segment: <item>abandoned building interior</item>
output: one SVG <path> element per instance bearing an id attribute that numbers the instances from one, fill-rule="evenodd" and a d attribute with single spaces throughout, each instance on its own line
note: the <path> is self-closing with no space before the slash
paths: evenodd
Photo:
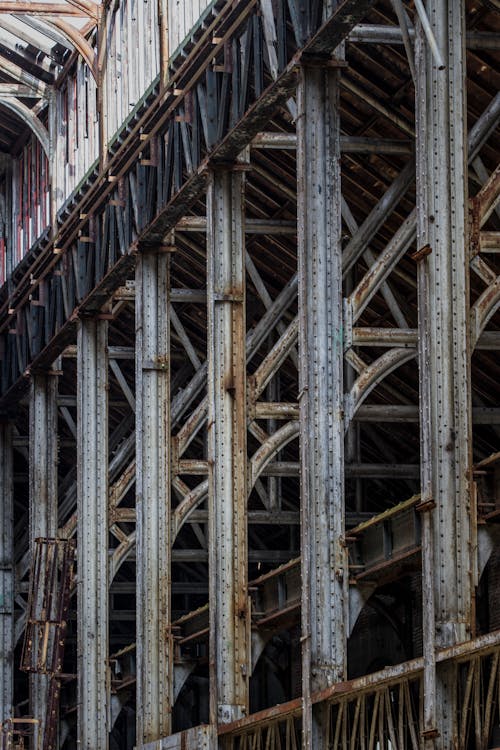
<path id="1" fill-rule="evenodd" d="M 0 0 L 0 749 L 35 750 L 491 750 L 500 743 L 500 0 Z"/>

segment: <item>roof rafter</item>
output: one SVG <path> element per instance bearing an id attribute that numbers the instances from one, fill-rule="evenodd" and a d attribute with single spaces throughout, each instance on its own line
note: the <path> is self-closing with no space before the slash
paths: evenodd
<path id="1" fill-rule="evenodd" d="M 0 55 L 0 71 L 1 71 L 14 79 L 14 80 L 24 84 L 31 89 L 34 94 L 41 97 L 46 96 L 49 88 L 49 85 L 29 73 L 21 67 L 10 61 Z"/>
<path id="2" fill-rule="evenodd" d="M 87 10 L 83 10 L 80 3 L 77 5 L 55 2 L 46 3 L 44 2 L 31 2 L 28 0 L 3 0 L 0 6 L 0 13 L 11 13 L 22 14 L 26 13 L 40 15 L 61 15 L 81 17 L 88 17 L 89 15 L 97 20 L 97 14 L 91 13 Z"/>
<path id="3" fill-rule="evenodd" d="M 24 84 L 16 83 L 0 83 L 0 98 L 13 97 L 22 97 L 39 98 L 39 94 L 33 92 L 32 88 Z"/>
<path id="4" fill-rule="evenodd" d="M 101 9 L 99 5 L 91 0 L 67 0 L 67 2 L 76 8 L 82 10 L 84 13 L 97 21 L 99 19 L 100 11 Z"/>
<path id="5" fill-rule="evenodd" d="M 53 45 L 48 44 L 45 36 L 35 29 L 29 26 L 26 18 L 21 21 L 13 16 L 9 18 L 5 16 L 0 16 L 0 27 L 20 40 L 39 49 L 45 55 L 53 60 L 57 64 L 61 65 L 61 56 L 54 54 L 52 49 Z"/>
<path id="6" fill-rule="evenodd" d="M 68 38 L 86 62 L 95 80 L 97 81 L 97 61 L 94 51 L 89 43 L 82 33 L 65 20 L 53 18 L 46 21 L 56 28 Z"/>
<path id="7" fill-rule="evenodd" d="M 8 32 L 6 32 L 0 27 L 0 46 L 6 51 L 0 50 L 0 54 L 9 59 L 17 59 L 24 68 L 23 63 L 35 69 L 39 69 L 40 73 L 44 73 L 53 76 L 54 72 L 54 67 L 53 62 L 44 58 L 39 60 L 25 48 L 21 48 L 16 39 Z"/>
<path id="8" fill-rule="evenodd" d="M 53 27 L 48 24 L 46 19 L 43 20 L 32 15 L 26 14 L 22 14 L 18 16 L 13 14 L 14 19 L 29 27 L 39 34 L 50 40 L 55 44 L 62 46 L 67 49 L 74 50 L 73 44 L 69 42 L 64 35 L 57 31 Z"/>

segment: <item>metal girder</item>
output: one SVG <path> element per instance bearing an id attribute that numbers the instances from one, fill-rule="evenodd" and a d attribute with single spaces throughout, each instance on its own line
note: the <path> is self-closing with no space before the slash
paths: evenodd
<path id="1" fill-rule="evenodd" d="M 237 164 L 233 170 L 212 171 L 209 175 L 207 202 L 208 324 L 208 445 L 209 467 L 208 491 L 210 551 L 210 716 L 212 725 L 231 722 L 247 714 L 249 706 L 250 645 L 250 617 L 247 584 L 247 508 L 246 387 L 244 205 L 244 175 Z"/>
<path id="2" fill-rule="evenodd" d="M 0 83 L 0 96 L 2 99 L 7 98 L 29 97 L 27 98 L 38 98 L 38 95 L 33 93 L 32 89 L 28 86 L 23 84 L 17 83 Z"/>
<path id="3" fill-rule="evenodd" d="M 358 136 L 344 136 L 340 135 L 340 147 L 342 153 L 371 153 L 390 154 L 411 155 L 414 149 L 412 140 L 401 140 L 393 139 L 373 138 Z M 296 133 L 278 132 L 267 132 L 263 131 L 255 136 L 251 143 L 251 147 L 257 149 L 273 149 L 296 150 L 297 138 Z"/>
<path id="4" fill-rule="evenodd" d="M 61 57 L 56 55 L 52 51 L 52 45 L 49 44 L 47 39 L 33 28 L 26 24 L 24 20 L 16 19 L 13 15 L 9 18 L 0 14 L 0 28 L 8 32 L 12 35 L 23 41 L 28 45 L 32 45 L 58 65 L 61 65 Z"/>
<path id="5" fill-rule="evenodd" d="M 348 41 L 354 43 L 393 44 L 400 45 L 405 44 L 405 39 L 404 32 L 400 26 L 381 24 L 367 24 L 363 23 L 355 26 L 348 36 Z M 466 35 L 466 45 L 468 49 L 473 49 L 482 50 L 491 49 L 496 50 L 500 49 L 500 34 L 494 32 L 468 31 Z M 413 42 L 415 36 L 413 28 L 408 28 L 407 31 L 409 41 Z M 397 0 L 398 5 L 402 6 L 401 0 Z M 395 7 L 396 5 L 396 0 L 392 0 Z M 410 59 L 408 61 L 411 67 Z"/>
<path id="6" fill-rule="evenodd" d="M 303 747 L 318 750 L 327 747 L 327 728 L 324 714 L 312 709 L 311 694 L 346 677 L 348 610 L 348 572 L 346 550 L 342 543 L 345 524 L 344 494 L 343 345 L 340 159 L 339 73 L 330 69 L 302 66 L 298 91 L 297 152 L 298 189 L 297 194 L 299 290 L 299 349 L 300 355 L 299 388 L 301 450 L 302 578 L 302 632 L 303 636 L 302 679 L 304 708 L 303 719 Z"/>
<path id="7" fill-rule="evenodd" d="M 420 657 L 400 664 L 386 667 L 379 671 L 337 684 L 313 696 L 313 702 L 334 705 L 346 700 L 359 701 L 365 695 L 379 693 L 389 705 L 396 700 L 396 690 L 392 695 L 383 696 L 383 691 L 387 688 L 406 687 L 408 702 L 417 697 L 420 707 L 412 717 L 416 726 L 411 728 L 412 736 L 404 739 L 388 741 L 394 747 L 420 747 L 418 733 L 421 723 L 421 705 L 424 701 L 422 691 L 417 690 L 412 696 L 408 690 L 408 683 L 413 680 L 421 680 L 425 660 Z M 271 745 L 273 738 L 280 735 L 279 722 L 286 722 L 292 717 L 300 717 L 303 709 L 301 698 L 296 698 L 287 702 L 261 711 L 227 726 L 219 727 L 219 736 L 233 742 L 238 747 L 246 746 L 237 744 L 240 737 L 248 744 L 268 740 L 268 747 L 280 747 L 278 743 Z M 437 662 L 441 664 L 478 664 L 478 660 L 484 660 L 483 664 L 492 684 L 498 679 L 498 655 L 500 643 L 500 632 L 498 630 L 454 647 L 443 648 L 437 652 Z M 350 736 L 344 743 L 345 734 L 339 732 L 337 746 L 345 748 L 354 734 L 355 746 L 367 746 L 368 733 L 373 738 L 375 747 L 386 739 L 389 728 L 385 722 L 379 720 L 372 702 L 365 715 L 373 729 L 360 729 L 359 712 L 356 720 L 352 720 L 354 710 L 345 711 L 343 715 L 349 724 Z M 393 720 L 393 732 L 397 731 L 402 739 L 409 730 L 408 717 L 401 713 L 402 721 L 394 728 L 398 722 Z M 467 700 L 463 701 L 462 721 L 467 725 L 468 711 L 472 711 L 470 697 L 475 693 L 469 691 Z M 298 747 L 297 739 L 293 737 L 288 747 Z M 478 691 L 481 678 L 478 669 L 477 686 Z M 458 681 L 453 686 L 458 691 Z M 491 656 L 492 667 L 488 667 Z M 465 732 L 461 739 L 466 740 Z M 481 706 L 482 712 L 488 710 Z M 286 728 L 282 726 L 283 735 Z M 491 695 L 489 699 L 491 711 Z"/>
<path id="8" fill-rule="evenodd" d="M 199 147 L 194 143 L 198 156 L 186 173 L 183 167 L 185 156 L 182 148 L 177 155 L 176 173 L 189 175 L 187 180 L 159 180 L 165 189 L 150 194 L 152 204 L 136 214 L 138 227 L 125 226 L 127 239 L 134 230 L 138 245 L 158 244 L 179 218 L 186 214 L 186 206 L 202 193 L 205 187 L 205 172 L 197 168 L 208 158 L 225 162 L 232 161 L 262 128 L 279 106 L 287 101 L 295 87 L 297 53 L 315 55 L 329 53 L 342 41 L 353 26 L 373 4 L 374 0 L 346 0 L 333 11 L 330 3 L 325 6 L 325 19 L 311 13 L 310 25 L 300 33 L 310 39 L 304 48 L 293 44 L 282 49 L 278 78 L 263 91 L 258 85 L 254 91 L 249 76 L 244 76 L 239 87 L 231 88 L 230 97 L 220 102 L 221 107 L 207 132 L 197 131 L 201 136 Z M 82 230 L 86 232 L 89 215 L 94 217 L 96 226 L 101 225 L 98 220 L 116 189 L 117 179 L 123 177 L 126 189 L 138 155 L 174 127 L 177 110 L 186 105 L 186 98 L 200 91 L 205 74 L 215 58 L 223 59 L 227 34 L 234 38 L 235 74 L 248 20 L 257 13 L 256 2 L 239 3 L 227 27 L 228 15 L 233 13 L 233 7 L 225 6 L 211 26 L 210 38 L 203 34 L 194 57 L 181 66 L 171 80 L 171 88 L 159 94 L 144 113 L 142 124 L 133 127 L 110 158 L 103 173 L 76 202 L 75 209 L 61 224 L 57 237 L 57 252 L 53 254 L 53 242 L 48 243 L 36 261 L 40 275 L 21 278 L 12 294 L 1 307 L 3 321 L 0 326 L 5 337 L 12 318 L 25 309 L 31 295 L 43 281 L 55 287 L 54 277 L 64 257 L 64 263 L 71 255 L 70 248 Z M 66 302 L 65 321 L 56 331 L 53 324 L 44 326 L 39 349 L 50 348 L 52 361 L 54 350 L 66 343 L 74 331 L 74 316 L 70 321 L 66 311 L 83 306 L 87 315 L 108 298 L 112 285 L 118 287 L 127 277 L 133 264 L 131 241 L 127 242 L 118 258 L 106 275 L 105 290 L 101 271 L 95 279 L 95 286 L 82 304 L 71 294 Z M 34 354 L 28 349 L 19 349 L 17 353 L 11 348 L 9 358 L 16 359 L 15 366 L 8 370 L 4 367 L 4 391 L 11 385 L 22 390 L 23 384 L 14 373 L 24 372 Z M 199 116 L 201 98 L 197 96 L 191 100 Z M 257 67 L 269 62 L 258 58 Z M 220 40 L 217 36 L 219 25 L 223 35 Z M 283 7 L 288 19 L 291 9 Z M 212 45 L 212 37 L 219 41 Z"/>
<path id="9" fill-rule="evenodd" d="M 73 45 L 61 34 L 47 24 L 45 21 L 30 15 L 20 14 L 17 17 L 14 12 L 11 18 L 16 22 L 21 23 L 24 29 L 28 27 L 44 38 L 53 42 L 52 46 L 59 45 L 66 49 L 73 50 Z M 36 45 L 47 55 L 54 59 L 51 47 L 42 48 L 39 37 L 36 37 Z M 20 36 L 23 32 L 28 38 L 28 43 L 31 37 L 27 35 L 31 32 L 20 30 L 19 36 L 26 41 L 25 36 Z M 60 56 L 54 60 L 59 64 L 63 64 Z M 0 15 L 0 24 L 4 25 L 4 21 Z"/>
<path id="10" fill-rule="evenodd" d="M 465 129 L 465 4 L 462 0 L 430 0 L 427 8 L 433 33 L 447 67 L 441 70 L 418 23 L 416 29 L 417 201 L 417 246 L 431 249 L 418 262 L 419 344 L 422 505 L 425 509 L 422 521 L 424 676 L 424 729 L 425 747 L 443 749 L 453 747 L 458 740 L 456 696 L 451 688 L 455 675 L 447 669 L 435 670 L 435 650 L 470 638 L 473 626 L 473 592 L 477 579 L 475 525 L 470 488 L 471 435 L 468 249 L 467 240 L 467 143 Z"/>
<path id="11" fill-rule="evenodd" d="M 245 233 L 252 234 L 274 234 L 278 235 L 283 234 L 287 235 L 296 233 L 296 223 L 293 221 L 275 220 L 259 219 L 250 219 L 245 224 Z M 186 216 L 179 221 L 176 226 L 176 231 L 197 232 L 206 232 L 207 226 L 207 221 L 206 217 L 200 216 Z"/>
<path id="12" fill-rule="evenodd" d="M 347 245 L 343 252 L 343 275 L 347 274 L 365 250 L 368 243 L 387 219 L 407 191 L 414 179 L 414 164 L 410 161 L 388 188 L 384 195 L 373 209 Z"/>
<path id="13" fill-rule="evenodd" d="M 95 53 L 91 45 L 87 40 L 84 35 L 79 32 L 72 24 L 60 18 L 51 18 L 46 21 L 49 25 L 54 27 L 60 31 L 74 46 L 85 61 L 97 84 L 98 83 L 97 66 L 97 62 Z"/>
<path id="14" fill-rule="evenodd" d="M 78 630 L 78 739 L 81 750 L 105 750 L 108 746 L 108 677 L 107 672 L 108 642 L 108 404 L 107 321 L 92 319 L 81 319 L 78 328 L 77 391 L 78 438 L 77 445 L 78 583 L 78 606 L 77 610 Z"/>
<path id="15" fill-rule="evenodd" d="M 170 627 L 170 588 L 171 582 L 170 559 L 171 550 L 170 495 L 171 480 L 170 457 L 170 340 L 169 255 L 160 253 L 144 253 L 139 256 L 136 271 L 136 458 L 137 618 L 137 746 L 159 739 L 171 733 L 171 714 L 173 703 L 173 657 Z"/>
<path id="16" fill-rule="evenodd" d="M 14 689 L 13 669 L 14 651 L 14 527 L 12 425 L 6 422 L 0 422 L 0 429 L 0 640 L 2 644 L 0 651 L 0 721 L 13 717 Z"/>
<path id="17" fill-rule="evenodd" d="M 69 4 L 58 2 L 37 2 L 29 0 L 4 0 L 0 6 L 0 13 L 5 13 L 47 15 L 55 15 L 85 17 L 89 16 L 89 10 L 71 4 L 71 0 L 69 0 Z"/>
<path id="18" fill-rule="evenodd" d="M 58 455 L 57 405 L 56 401 L 57 389 L 57 377 L 52 375 L 38 374 L 33 376 L 30 396 L 29 491 L 30 538 L 29 543 L 30 557 L 34 554 L 36 538 L 54 538 L 57 533 L 58 483 L 57 471 Z M 30 679 L 30 708 L 32 716 L 39 720 L 40 731 L 43 735 L 49 687 L 48 677 L 43 674 L 31 674 Z"/>
<path id="19" fill-rule="evenodd" d="M 46 96 L 50 87 L 49 85 L 27 71 L 23 68 L 4 57 L 0 56 L 0 71 L 6 74 L 15 80 L 29 87 L 34 95 L 41 97 Z"/>

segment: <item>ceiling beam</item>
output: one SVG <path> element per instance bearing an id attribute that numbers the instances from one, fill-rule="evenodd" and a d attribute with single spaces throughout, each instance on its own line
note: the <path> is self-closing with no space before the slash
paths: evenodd
<path id="1" fill-rule="evenodd" d="M 54 45 L 49 44 L 45 36 L 37 30 L 32 28 L 26 22 L 27 18 L 22 20 L 17 19 L 13 16 L 0 16 L 0 28 L 9 33 L 16 38 L 37 49 L 56 63 L 61 66 L 61 55 L 57 55 L 51 50 Z"/>
<path id="2" fill-rule="evenodd" d="M 90 17 L 97 21 L 99 18 L 101 6 L 91 0 L 67 0 L 67 2 L 75 8 L 80 10 Z"/>
<path id="3" fill-rule="evenodd" d="M 46 20 L 51 25 L 58 29 L 74 46 L 85 61 L 97 84 L 97 59 L 92 47 L 80 31 L 73 26 L 68 22 L 62 19 L 54 19 Z"/>
<path id="4" fill-rule="evenodd" d="M 32 87 L 19 83 L 0 83 L 0 98 L 4 99 L 8 97 L 16 97 L 14 98 L 22 97 L 39 98 L 39 94 L 33 92 Z"/>
<path id="5" fill-rule="evenodd" d="M 67 41 L 66 37 L 51 26 L 46 21 L 28 14 L 22 15 L 13 15 L 12 18 L 24 25 L 37 32 L 38 35 L 42 35 L 48 40 L 52 41 L 56 45 L 61 46 L 72 51 L 74 50 L 73 45 Z M 4 21 L 0 14 L 0 20 Z M 28 30 L 27 35 L 29 36 L 30 32 Z"/>
<path id="6" fill-rule="evenodd" d="M 90 13 L 84 10 L 80 7 L 60 2 L 29 2 L 29 0 L 2 0 L 0 7 L 0 13 L 9 13 L 22 14 L 27 13 L 39 15 L 54 15 L 59 16 L 61 15 L 77 17 L 89 17 Z"/>
<path id="7" fill-rule="evenodd" d="M 6 59 L 17 60 L 22 65 L 30 66 L 35 72 L 35 76 L 39 73 L 54 78 L 54 65 L 52 61 L 44 57 L 38 61 L 34 54 L 29 52 L 28 48 L 23 48 L 16 37 L 0 28 L 0 47 L 3 48 L 0 52 Z M 32 41 L 32 48 L 36 47 Z"/>
<path id="8" fill-rule="evenodd" d="M 46 96 L 49 88 L 48 84 L 45 83 L 28 72 L 18 65 L 5 58 L 0 55 L 0 71 L 6 74 L 14 79 L 30 88 L 34 94 L 41 97 Z"/>

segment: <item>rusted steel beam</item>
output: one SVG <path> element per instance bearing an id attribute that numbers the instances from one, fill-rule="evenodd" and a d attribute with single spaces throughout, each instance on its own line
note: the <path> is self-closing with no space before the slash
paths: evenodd
<path id="1" fill-rule="evenodd" d="M 347 477 L 377 478 L 419 478 L 419 464 L 385 463 L 353 463 L 346 466 L 345 471 Z M 300 470 L 300 462 L 292 461 L 269 461 L 259 470 L 258 475 L 265 476 L 299 476 Z M 182 475 L 205 476 L 209 474 L 209 462 L 199 459 L 181 459 L 175 465 L 175 472 Z M 292 430 L 297 431 L 296 425 L 289 425 Z M 296 412 L 298 407 L 295 407 L 295 412 L 292 418 L 297 418 Z"/>
<path id="2" fill-rule="evenodd" d="M 315 704 L 324 703 L 335 703 L 347 698 L 353 699 L 384 687 L 393 686 L 405 681 L 421 678 L 425 661 L 420 657 L 352 680 L 346 680 L 313 694 L 312 699 Z M 218 734 L 222 737 L 245 734 L 291 716 L 300 717 L 302 710 L 302 697 L 274 706 L 227 725 L 219 727 Z M 476 657 L 484 657 L 500 648 L 500 631 L 497 630 L 473 640 L 436 651 L 436 662 L 443 665 L 450 661 L 457 662 L 466 661 Z"/>
<path id="3" fill-rule="evenodd" d="M 78 501 L 78 661 L 78 734 L 80 747 L 88 750 L 99 747 L 105 750 L 108 746 L 108 677 L 107 673 L 108 643 L 108 460 L 108 407 L 107 320 L 86 319 L 79 322 L 78 339 L 77 385 L 78 409 L 77 471 Z"/>
<path id="4" fill-rule="evenodd" d="M 480 228 L 485 223 L 497 205 L 500 199 L 500 164 L 491 175 L 486 183 L 472 201 L 472 208 L 473 212 L 477 211 L 478 219 Z"/>
<path id="5" fill-rule="evenodd" d="M 101 12 L 101 6 L 97 3 L 90 0 L 65 0 L 74 8 L 80 11 L 91 18 L 96 21 L 99 19 Z"/>
<path id="6" fill-rule="evenodd" d="M 97 84 L 98 82 L 98 76 L 96 56 L 90 44 L 82 33 L 70 23 L 61 18 L 53 18 L 48 22 L 53 26 L 59 30 L 74 46 L 87 64 Z"/>
<path id="7" fill-rule="evenodd" d="M 253 398 L 257 399 L 262 393 L 271 379 L 276 373 L 288 356 L 298 337 L 298 318 L 296 317 L 285 330 L 283 334 L 263 361 L 259 366 L 252 377 L 252 382 L 254 390 Z"/>
<path id="8" fill-rule="evenodd" d="M 33 377 L 30 394 L 29 493 L 30 536 L 29 542 L 30 554 L 33 557 L 35 550 L 35 539 L 40 538 L 56 538 L 58 524 L 58 480 L 57 469 L 59 448 L 58 444 L 57 411 L 56 397 L 58 376 L 39 374 Z M 30 711 L 39 721 L 40 730 L 43 735 L 45 725 L 45 715 L 48 697 L 49 682 L 47 676 L 42 674 L 32 674 L 30 678 Z"/>
<path id="9" fill-rule="evenodd" d="M 34 96 L 43 97 L 47 96 L 50 86 L 49 84 L 30 73 L 22 67 L 2 56 L 0 59 L 0 71 L 17 81 L 25 86 L 29 87 Z M 54 77 L 50 76 L 51 80 Z"/>
<path id="10" fill-rule="evenodd" d="M 246 375 L 244 226 L 244 175 L 242 171 L 217 170 L 210 173 L 207 200 L 208 330 L 208 444 L 209 466 L 208 495 L 210 547 L 210 724 L 215 725 L 233 721 L 248 713 L 249 703 L 250 650 L 249 635 L 250 616 L 247 583 L 247 516 Z"/>
<path id="11" fill-rule="evenodd" d="M 344 488 L 344 426 L 342 273 L 340 160 L 339 71 L 305 65 L 301 67 L 298 91 L 297 149 L 297 201 L 299 292 L 299 381 L 301 472 L 302 622 L 303 748 L 319 750 L 327 747 L 328 727 L 322 712 L 313 711 L 310 694 L 346 677 L 347 664 L 348 568 L 346 550 L 342 542 L 345 529 Z"/>
<path id="12" fill-rule="evenodd" d="M 435 653 L 437 649 L 453 645 L 470 637 L 474 627 L 473 591 L 478 577 L 477 558 L 476 521 L 470 489 L 471 435 L 469 308 L 469 258 L 467 242 L 467 139 L 465 129 L 465 58 L 464 54 L 465 4 L 464 0 L 431 0 L 427 5 L 431 28 L 447 67 L 440 71 L 419 24 L 416 29 L 417 212 L 417 248 L 430 247 L 430 252 L 417 261 L 419 324 L 419 345 L 421 452 L 421 484 L 422 504 L 429 509 L 422 514 L 424 681 L 424 748 L 450 748 L 457 742 L 456 696 L 451 686 L 456 682 L 454 667 L 436 670 Z M 432 738 L 437 730 L 439 739 Z"/>
<path id="13" fill-rule="evenodd" d="M 137 745 L 158 740 L 172 731 L 171 714 L 173 703 L 173 655 L 170 629 L 171 585 L 170 555 L 171 549 L 170 499 L 171 485 L 170 454 L 170 328 L 169 275 L 170 255 L 162 253 L 143 253 L 139 258 L 136 270 L 136 431 L 137 595 Z M 131 465 L 129 474 L 133 476 L 135 466 Z"/>
<path id="14" fill-rule="evenodd" d="M 300 716 L 302 709 L 302 698 L 297 698 L 290 701 L 272 707 L 253 714 L 247 718 L 241 719 L 225 726 L 219 726 L 218 731 L 218 736 L 226 736 L 237 733 L 243 730 L 247 730 L 253 727 L 264 727 L 268 724 L 288 716 Z"/>
<path id="15" fill-rule="evenodd" d="M 14 518 L 13 473 L 13 446 L 12 425 L 1 420 L 0 425 L 0 595 L 2 603 L 0 610 L 0 638 L 2 645 L 0 652 L 0 714 L 2 720 L 12 718 L 14 711 L 14 652 L 15 642 L 14 638 L 15 626 L 14 599 Z"/>
<path id="16" fill-rule="evenodd" d="M 7 13 L 22 14 L 26 13 L 38 15 L 89 17 L 89 11 L 71 4 L 52 2 L 41 2 L 17 0 L 4 0 L 0 6 L 0 13 Z"/>
<path id="17" fill-rule="evenodd" d="M 340 135 L 340 147 L 342 153 L 377 153 L 409 155 L 413 154 L 414 148 L 413 141 L 405 140 L 374 138 Z M 252 148 L 263 149 L 296 150 L 297 142 L 296 133 L 280 132 L 269 131 L 258 133 L 254 138 L 251 143 Z"/>
<path id="18" fill-rule="evenodd" d="M 245 233 L 252 234 L 281 234 L 292 235 L 296 234 L 296 221 L 257 219 L 248 219 L 245 224 Z M 188 215 L 180 219 L 176 226 L 176 232 L 206 232 L 207 226 L 207 219 L 203 216 L 192 216 Z"/>

